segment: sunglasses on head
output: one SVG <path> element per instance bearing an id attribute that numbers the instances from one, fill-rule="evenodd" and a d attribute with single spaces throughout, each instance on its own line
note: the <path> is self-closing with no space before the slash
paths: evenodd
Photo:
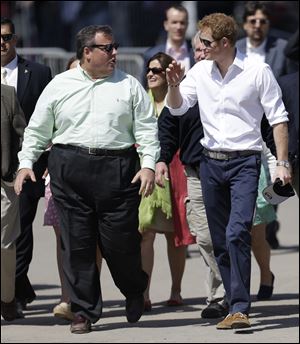
<path id="1" fill-rule="evenodd" d="M 257 22 L 261 24 L 262 25 L 264 25 L 268 23 L 268 20 L 266 19 L 251 19 L 247 21 L 252 25 L 255 25 Z"/>
<path id="2" fill-rule="evenodd" d="M 214 42 L 219 41 L 217 40 L 210 41 L 205 39 L 199 38 L 200 42 L 207 48 L 211 48 L 211 44 Z"/>
<path id="3" fill-rule="evenodd" d="M 102 44 L 104 45 L 99 44 L 95 44 L 90 46 L 90 48 L 97 48 L 108 53 L 109 53 L 114 49 L 118 50 L 119 44 L 117 43 L 112 43 L 108 44 Z"/>
<path id="4" fill-rule="evenodd" d="M 14 35 L 13 33 L 8 33 L 10 34 L 4 34 L 2 35 L 1 33 L 1 38 L 2 38 L 4 42 L 8 42 L 11 41 Z"/>
<path id="5" fill-rule="evenodd" d="M 154 74 L 159 74 L 163 72 L 164 70 L 163 68 L 159 68 L 155 67 L 152 68 L 148 67 L 147 70 L 147 75 L 150 71 Z"/>

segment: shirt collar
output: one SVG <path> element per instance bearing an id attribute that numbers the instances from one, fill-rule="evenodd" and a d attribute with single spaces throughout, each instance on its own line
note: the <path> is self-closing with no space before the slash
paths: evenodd
<path id="1" fill-rule="evenodd" d="M 177 52 L 183 53 L 187 53 L 188 51 L 187 43 L 185 40 L 183 43 L 180 47 L 178 51 L 177 51 L 173 48 L 169 39 L 167 39 L 166 46 L 166 53 L 172 56 L 171 54 L 174 53 L 179 53 Z"/>
<path id="2" fill-rule="evenodd" d="M 17 54 L 14 59 L 6 65 L 4 67 L 6 70 L 8 75 L 12 73 L 15 68 L 16 70 L 17 66 L 18 59 Z"/>
<path id="3" fill-rule="evenodd" d="M 236 54 L 232 64 L 229 68 L 234 68 L 231 66 L 236 66 L 238 68 L 242 70 L 244 69 L 244 60 L 246 56 L 237 49 L 236 50 Z M 215 61 L 213 61 L 213 63 L 211 65 L 211 74 L 213 71 L 217 71 L 218 69 L 217 65 Z"/>
<path id="4" fill-rule="evenodd" d="M 265 53 L 265 49 L 267 41 L 266 37 L 263 42 L 257 47 L 252 46 L 250 40 L 248 36 L 246 39 L 246 46 L 247 52 L 249 51 L 254 52 L 259 54 L 263 54 Z"/>
<path id="5" fill-rule="evenodd" d="M 79 62 L 76 67 L 80 74 L 84 79 L 87 79 L 93 82 L 99 82 L 104 80 L 108 78 L 109 77 L 101 78 L 100 78 L 96 80 L 91 78 L 91 77 L 81 66 Z M 115 72 L 114 70 L 113 74 Z M 109 78 L 111 76 L 110 74 Z"/>

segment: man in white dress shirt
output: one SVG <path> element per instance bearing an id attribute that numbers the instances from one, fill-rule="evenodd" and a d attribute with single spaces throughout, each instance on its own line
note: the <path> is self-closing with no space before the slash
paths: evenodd
<path id="1" fill-rule="evenodd" d="M 141 194 L 147 196 L 153 191 L 155 163 L 160 151 L 157 133 L 157 125 L 150 99 L 140 83 L 133 77 L 115 68 L 118 44 L 114 40 L 110 26 L 91 25 L 82 29 L 77 36 L 77 57 L 80 61 L 77 67 L 56 76 L 47 86 L 39 99 L 24 136 L 23 148 L 19 155 L 20 165 L 15 185 L 16 194 L 20 194 L 25 178 L 36 180 L 31 165 L 52 141 L 53 145 L 50 154 L 48 167 L 51 178 L 51 189 L 59 215 L 61 231 L 62 258 L 65 280 L 71 302 L 71 311 L 76 315 L 71 326 L 71 333 L 88 333 L 91 329 L 91 323 L 97 322 L 101 315 L 102 309 L 101 291 L 96 260 L 96 248 L 98 240 L 102 255 L 106 260 L 115 284 L 126 298 L 126 315 L 128 322 L 137 322 L 144 311 L 144 301 L 143 294 L 148 282 L 148 275 L 142 270 L 140 244 L 141 236 L 138 231 L 138 210 Z"/>
<path id="2" fill-rule="evenodd" d="M 258 181 L 260 173 L 260 155 L 262 148 L 262 139 L 260 129 L 261 120 L 264 112 L 273 130 L 277 153 L 277 166 L 275 174 L 285 184 L 291 180 L 288 160 L 288 136 L 287 125 L 288 117 L 281 98 L 281 91 L 269 66 L 264 63 L 252 62 L 235 48 L 237 26 L 233 18 L 221 13 L 215 13 L 205 17 L 200 21 L 199 28 L 201 32 L 200 39 L 204 50 L 205 60 L 195 65 L 187 74 L 185 79 L 180 83 L 184 74 L 182 67 L 174 61 L 167 70 L 168 90 L 167 103 L 173 115 L 182 115 L 198 101 L 204 133 L 204 138 L 200 141 L 204 148 L 200 161 L 200 174 L 205 205 L 216 258 L 218 263 L 229 303 L 229 315 L 217 325 L 217 329 L 245 328 L 251 326 L 248 317 L 250 309 L 251 238 L 250 232 L 257 194 Z"/>

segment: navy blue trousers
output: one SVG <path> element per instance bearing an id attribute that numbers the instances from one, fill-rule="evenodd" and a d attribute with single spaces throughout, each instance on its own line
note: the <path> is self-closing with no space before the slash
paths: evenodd
<path id="1" fill-rule="evenodd" d="M 200 162 L 200 175 L 208 222 L 214 248 L 214 253 L 219 267 L 229 304 L 229 310 L 232 314 L 238 312 L 245 314 L 249 314 L 250 306 L 250 286 L 251 264 L 251 230 L 257 195 L 258 183 L 260 172 L 261 157 L 259 153 L 244 157 L 239 157 L 229 160 L 216 160 L 202 155 Z"/>

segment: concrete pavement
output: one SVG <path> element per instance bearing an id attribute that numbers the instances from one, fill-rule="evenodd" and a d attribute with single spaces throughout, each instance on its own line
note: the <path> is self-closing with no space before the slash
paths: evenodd
<path id="1" fill-rule="evenodd" d="M 196 245 L 190 246 L 191 258 L 187 259 L 186 268 L 182 285 L 182 294 L 185 303 L 183 307 L 172 308 L 164 306 L 164 302 L 168 299 L 170 287 L 170 278 L 164 236 L 158 234 L 155 244 L 155 263 L 151 291 L 153 311 L 142 316 L 137 324 L 128 324 L 125 315 L 125 304 L 123 296 L 114 285 L 105 262 L 101 274 L 101 280 L 104 303 L 103 316 L 94 326 L 92 333 L 81 335 L 70 334 L 69 323 L 52 315 L 52 308 L 58 303 L 60 292 L 55 253 L 55 236 L 52 227 L 42 227 L 43 199 L 41 200 L 34 228 L 34 255 L 29 275 L 38 297 L 25 312 L 25 319 L 20 319 L 10 323 L 1 320 L 1 343 L 72 343 L 76 342 L 87 343 L 177 343 L 299 343 L 299 201 L 296 196 L 279 206 L 279 220 L 282 225 L 278 235 L 282 248 L 272 251 L 271 267 L 275 277 L 274 295 L 271 301 L 256 301 L 255 297 L 259 286 L 259 274 L 256 262 L 253 258 L 252 271 L 251 292 L 253 300 L 250 316 L 252 329 L 236 331 L 230 330 L 224 331 L 216 330 L 215 325 L 219 320 L 208 321 L 200 318 L 200 312 L 205 306 L 205 297 L 204 280 L 206 276 L 206 269 Z"/>

